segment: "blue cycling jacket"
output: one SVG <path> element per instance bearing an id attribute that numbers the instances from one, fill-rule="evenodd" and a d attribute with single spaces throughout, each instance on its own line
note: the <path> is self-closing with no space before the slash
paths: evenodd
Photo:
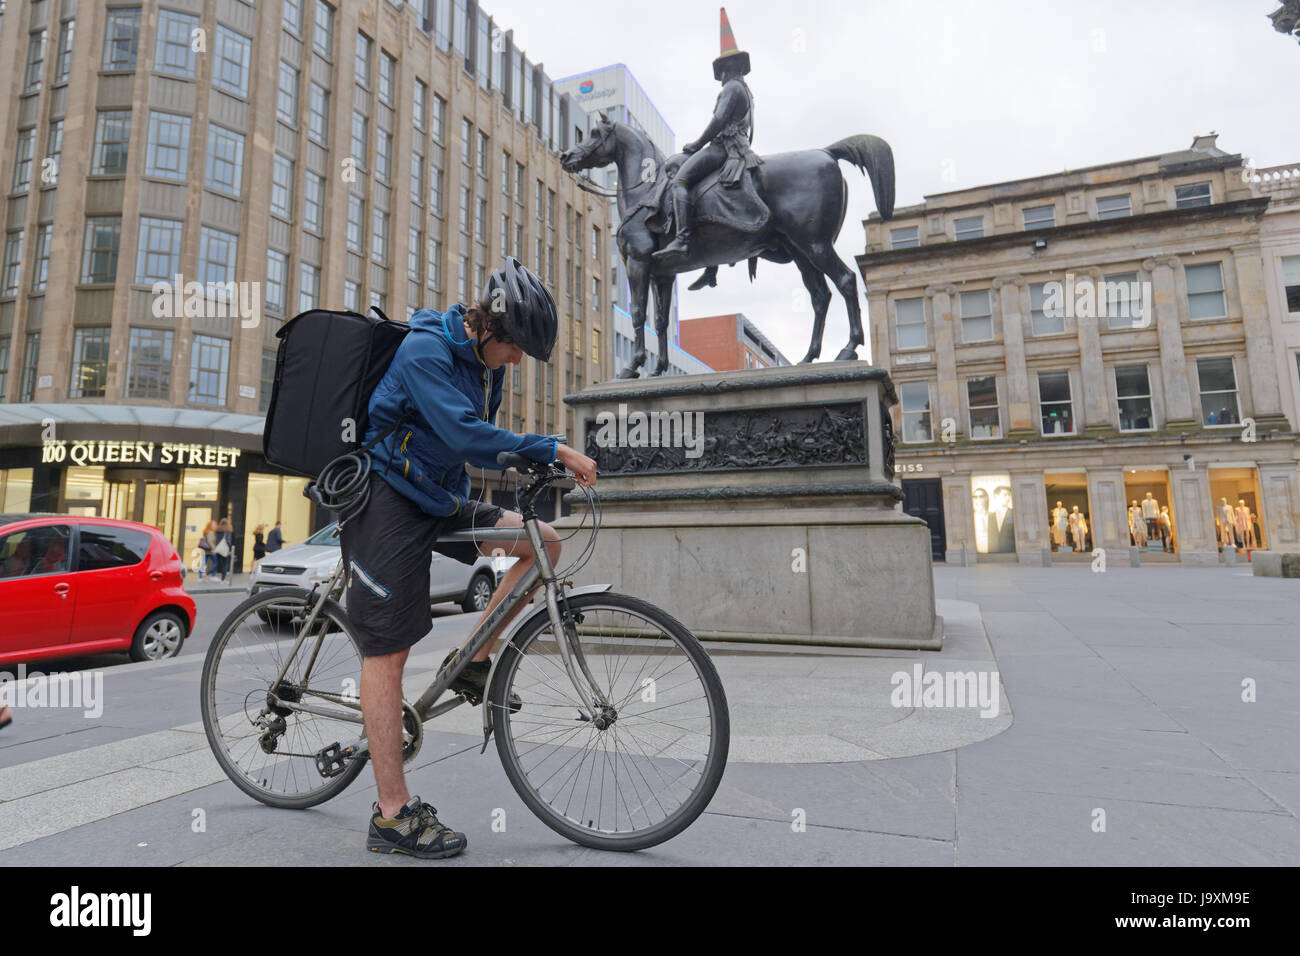
<path id="1" fill-rule="evenodd" d="M 477 339 L 468 338 L 463 324 L 464 308 L 457 303 L 442 313 L 426 308 L 415 312 L 409 323 L 411 329 L 394 355 L 391 365 L 370 398 L 366 442 L 383 432 L 403 415 L 414 411 L 414 417 L 370 450 L 375 469 L 390 485 L 433 517 L 457 514 L 470 496 L 471 482 L 464 465 L 498 469 L 496 454 L 509 451 L 541 462 L 554 462 L 558 443 L 552 438 L 531 433 L 520 435 L 492 424 L 500 404 L 507 365 L 492 371 L 481 360 Z"/>

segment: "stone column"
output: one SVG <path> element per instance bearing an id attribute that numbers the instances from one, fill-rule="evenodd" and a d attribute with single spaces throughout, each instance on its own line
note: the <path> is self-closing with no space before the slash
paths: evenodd
<path id="1" fill-rule="evenodd" d="M 1016 550 L 1020 564 L 1041 565 L 1043 549 L 1050 548 L 1049 524 L 1045 509 L 1046 494 L 1042 470 L 1036 470 L 1031 472 L 1012 472 L 1011 476 L 1016 526 Z"/>
<path id="2" fill-rule="evenodd" d="M 1264 423 L 1287 428 L 1282 413 L 1276 358 L 1261 258 L 1258 248 L 1233 250 L 1245 341 L 1251 402 L 1248 414 L 1256 420 L 1256 424 Z M 1244 383 L 1239 383 L 1240 391 Z"/>
<path id="3" fill-rule="evenodd" d="M 1187 362 L 1184 351 L 1179 310 L 1174 281 L 1174 269 L 1178 262 L 1176 255 L 1143 260 L 1142 269 L 1152 276 L 1154 308 L 1160 351 L 1160 364 L 1165 401 L 1166 421 L 1167 426 L 1194 424 L 1196 420 L 1189 387 Z"/>
<path id="4" fill-rule="evenodd" d="M 1260 519 L 1264 526 L 1265 543 L 1268 550 L 1287 552 L 1300 551 L 1300 469 L 1294 461 L 1275 463 L 1258 463 L 1258 474 L 1261 498 Z"/>
<path id="5" fill-rule="evenodd" d="M 1090 525 L 1094 546 L 1115 552 L 1115 556 L 1122 556 L 1131 542 L 1128 531 L 1127 504 L 1125 498 L 1124 475 L 1123 469 L 1107 469 L 1088 472 Z"/>
<path id="6" fill-rule="evenodd" d="M 943 418 L 951 418 L 957 422 L 957 433 L 962 436 L 966 433 L 959 416 L 960 405 L 954 348 L 954 334 L 953 297 L 957 292 L 955 284 L 926 288 L 926 295 L 931 298 L 934 321 L 934 335 L 937 388 L 936 406 L 932 411 L 932 426 L 936 435 L 941 431 Z"/>
<path id="7" fill-rule="evenodd" d="M 1101 307 L 1097 303 L 1091 316 L 1076 316 L 1077 335 L 1080 349 L 1080 372 L 1082 392 L 1082 432 L 1089 436 L 1117 434 L 1117 425 L 1112 413 L 1101 350 L 1098 313 Z M 1097 292 L 1094 302 L 1103 292 L 1101 288 L 1102 272 L 1096 268 L 1079 270 L 1075 282 L 1090 281 Z"/>
<path id="8" fill-rule="evenodd" d="M 971 501 L 971 491 L 969 475 L 952 475 L 941 478 L 945 520 L 946 548 L 945 559 L 947 563 L 960 566 L 963 544 L 966 549 L 967 558 L 972 563 L 977 562 Z"/>
<path id="9" fill-rule="evenodd" d="M 1182 563 L 1194 565 L 1217 565 L 1219 561 L 1213 516 L 1208 472 L 1204 467 L 1193 470 L 1174 468 L 1170 473 L 1175 542 Z"/>
<path id="10" fill-rule="evenodd" d="M 1008 414 L 1007 437 L 1036 436 L 1025 356 L 1024 333 L 1024 320 L 1028 285 L 1021 275 L 1005 275 L 994 278 L 992 286 L 998 294 L 1001 311 L 1006 367 L 1006 397 Z"/>

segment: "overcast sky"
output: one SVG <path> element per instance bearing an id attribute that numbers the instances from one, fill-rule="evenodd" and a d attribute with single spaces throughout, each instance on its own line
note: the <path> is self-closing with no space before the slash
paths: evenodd
<path id="1" fill-rule="evenodd" d="M 1300 161 L 1300 44 L 1274 31 L 1267 15 L 1280 5 L 1275 0 L 813 0 L 741 0 L 725 4 L 739 47 L 750 54 L 752 71 L 746 78 L 755 97 L 755 148 L 760 154 L 824 146 L 852 133 L 875 133 L 892 144 L 897 168 L 897 206 L 921 202 L 924 195 L 1186 148 L 1196 133 L 1219 132 L 1219 146 L 1264 166 Z M 483 9 L 554 79 L 622 61 L 631 69 L 676 134 L 677 147 L 701 134 L 719 90 L 710 65 L 719 52 L 718 7 L 693 0 L 619 1 L 564 6 L 535 0 L 482 0 Z M 720 272 L 718 288 L 690 294 L 679 281 L 681 318 L 738 311 L 751 318 L 792 362 L 805 354 L 812 313 L 795 267 L 761 261 L 757 282 L 750 284 L 743 264 Z M 840 163 L 850 190 L 849 211 L 835 248 L 850 267 L 865 245 L 861 221 L 874 209 L 869 184 L 854 167 Z M 836 295 L 828 318 L 821 359 L 831 360 L 848 339 L 843 301 Z"/>

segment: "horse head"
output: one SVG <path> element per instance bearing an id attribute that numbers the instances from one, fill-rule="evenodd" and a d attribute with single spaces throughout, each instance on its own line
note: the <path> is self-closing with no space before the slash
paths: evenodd
<path id="1" fill-rule="evenodd" d="M 562 168 L 571 173 L 591 168 L 600 167 L 616 162 L 617 146 L 615 134 L 615 125 L 602 111 L 589 136 L 580 139 L 575 145 L 559 154 Z"/>

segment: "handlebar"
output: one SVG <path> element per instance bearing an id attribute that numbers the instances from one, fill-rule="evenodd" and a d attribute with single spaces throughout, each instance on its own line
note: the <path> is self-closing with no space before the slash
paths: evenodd
<path id="1" fill-rule="evenodd" d="M 565 490 L 571 490 L 576 487 L 576 481 L 558 464 L 544 464 L 514 453 L 502 452 L 497 454 L 497 463 L 506 469 L 512 468 L 521 473 L 534 475 L 537 479 L 534 485 L 547 484 Z"/>

